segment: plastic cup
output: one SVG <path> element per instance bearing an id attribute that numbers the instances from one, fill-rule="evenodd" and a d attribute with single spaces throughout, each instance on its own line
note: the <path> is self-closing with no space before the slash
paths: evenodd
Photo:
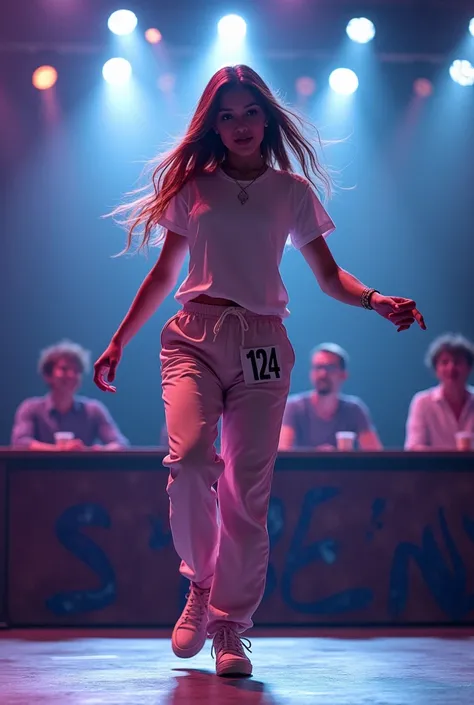
<path id="1" fill-rule="evenodd" d="M 473 448 L 473 441 L 474 433 L 467 431 L 461 431 L 456 433 L 455 437 L 456 439 L 456 446 L 457 450 L 462 451 L 471 451 Z"/>
<path id="2" fill-rule="evenodd" d="M 60 432 L 55 432 L 54 435 L 55 443 L 59 448 L 67 446 L 67 442 L 73 440 L 75 436 L 73 432 L 67 432 L 64 431 Z"/>
<path id="3" fill-rule="evenodd" d="M 336 432 L 336 443 L 338 451 L 350 451 L 354 449 L 355 442 L 356 438 L 356 434 L 353 432 Z"/>

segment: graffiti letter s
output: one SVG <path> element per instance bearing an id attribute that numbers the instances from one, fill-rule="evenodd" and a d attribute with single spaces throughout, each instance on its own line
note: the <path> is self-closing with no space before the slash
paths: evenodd
<path id="1" fill-rule="evenodd" d="M 61 544 L 76 557 L 87 565 L 102 581 L 100 587 L 94 590 L 85 590 L 57 593 L 46 601 L 48 609 L 57 615 L 69 615 L 83 613 L 104 608 L 115 600 L 116 594 L 116 580 L 115 573 L 107 557 L 101 548 L 91 539 L 79 531 L 82 526 L 96 526 L 106 528 L 110 528 L 110 518 L 106 510 L 99 505 L 87 503 L 73 506 L 64 511 L 57 521 L 56 526 L 56 535 Z"/>

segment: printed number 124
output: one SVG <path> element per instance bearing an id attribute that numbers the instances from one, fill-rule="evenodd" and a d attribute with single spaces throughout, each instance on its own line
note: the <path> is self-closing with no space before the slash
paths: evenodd
<path id="1" fill-rule="evenodd" d="M 277 352 L 275 347 L 271 347 L 269 348 L 259 348 L 251 349 L 247 352 L 246 357 L 250 362 L 254 381 L 259 382 L 280 379 L 280 366 L 278 361 Z"/>

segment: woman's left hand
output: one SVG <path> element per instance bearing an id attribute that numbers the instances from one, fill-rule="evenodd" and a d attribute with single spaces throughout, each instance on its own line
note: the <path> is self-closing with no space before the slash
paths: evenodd
<path id="1" fill-rule="evenodd" d="M 422 330 L 426 330 L 426 326 L 422 315 L 416 307 L 416 304 L 413 300 L 401 297 L 388 296 L 384 296 L 376 292 L 370 298 L 370 303 L 372 307 L 377 313 L 391 322 L 396 326 L 398 332 L 409 329 L 414 322 L 416 321 Z"/>

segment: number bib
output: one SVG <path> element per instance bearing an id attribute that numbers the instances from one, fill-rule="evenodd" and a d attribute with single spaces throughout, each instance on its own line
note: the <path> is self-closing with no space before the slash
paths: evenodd
<path id="1" fill-rule="evenodd" d="M 250 385 L 274 381 L 281 379 L 280 356 L 280 351 L 279 346 L 272 346 L 268 347 L 241 348 L 240 351 L 245 384 Z"/>

